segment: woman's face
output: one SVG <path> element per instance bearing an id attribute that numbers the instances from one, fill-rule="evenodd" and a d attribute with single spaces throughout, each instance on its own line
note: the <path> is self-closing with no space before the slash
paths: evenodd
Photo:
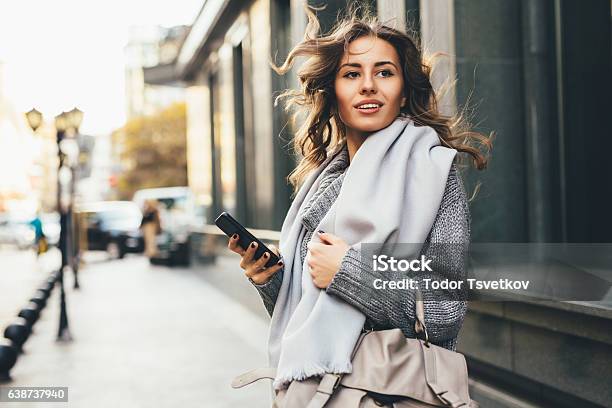
<path id="1" fill-rule="evenodd" d="M 372 36 L 363 36 L 350 43 L 341 60 L 339 69 L 335 78 L 335 92 L 340 117 L 347 129 L 347 134 L 356 133 L 361 135 L 377 131 L 390 125 L 400 112 L 400 108 L 406 102 L 403 94 L 404 82 L 398 55 L 394 47 L 386 41 Z"/>

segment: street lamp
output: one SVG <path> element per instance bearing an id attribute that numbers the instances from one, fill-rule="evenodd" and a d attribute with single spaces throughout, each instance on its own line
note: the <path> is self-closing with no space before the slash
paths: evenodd
<path id="1" fill-rule="evenodd" d="M 62 133 L 66 131 L 68 126 L 67 119 L 67 113 L 63 112 L 54 117 L 54 124 L 57 132 L 62 132 Z"/>
<path id="2" fill-rule="evenodd" d="M 77 107 L 68 112 L 64 112 L 56 117 L 56 124 L 59 120 L 59 126 L 63 131 L 61 137 L 58 141 L 61 152 L 67 160 L 67 165 L 62 166 L 65 179 L 64 185 L 67 192 L 65 196 L 67 203 L 69 217 L 68 220 L 70 233 L 68 237 L 69 241 L 66 247 L 69 254 L 67 257 L 74 275 L 74 288 L 79 289 L 78 271 L 80 262 L 79 255 L 78 241 L 75 237 L 77 231 L 74 227 L 74 221 L 73 212 L 75 188 L 75 170 L 78 165 L 79 155 L 78 132 L 83 119 L 84 114 Z"/>
<path id="3" fill-rule="evenodd" d="M 61 265 L 58 280 L 60 287 L 60 319 L 57 338 L 59 341 L 70 340 L 70 336 L 66 306 L 64 282 L 64 271 L 69 262 L 70 229 L 69 225 L 70 213 L 70 200 L 68 188 L 68 183 L 71 181 L 65 179 L 71 175 L 66 162 L 67 153 L 62 148 L 68 126 L 67 114 L 63 112 L 56 116 L 54 121 L 56 130 L 56 138 L 58 146 L 59 163 L 58 172 L 58 208 L 60 215 L 60 232 L 59 245 L 61 253 Z"/>
<path id="4" fill-rule="evenodd" d="M 39 128 L 42 123 L 43 116 L 42 113 L 35 109 L 32 109 L 25 114 L 29 125 L 35 133 L 38 128 Z"/>
<path id="5" fill-rule="evenodd" d="M 77 134 L 78 134 L 79 129 L 83 119 L 84 113 L 77 108 L 76 107 L 71 110 L 72 111 L 66 112 L 66 113 L 68 124 L 68 126 L 74 129 Z"/>
<path id="6" fill-rule="evenodd" d="M 72 232 L 72 211 L 74 191 L 74 177 L 73 168 L 78 158 L 78 145 L 72 136 L 76 134 L 83 118 L 83 112 L 75 108 L 69 112 L 63 112 L 55 117 L 56 140 L 58 145 L 59 164 L 58 169 L 58 190 L 57 194 L 58 202 L 58 211 L 60 215 L 60 231 L 59 246 L 61 253 L 61 266 L 59 272 L 58 280 L 60 287 L 60 319 L 57 339 L 62 341 L 71 339 L 67 315 L 64 282 L 64 268 L 71 264 L 75 273 L 75 287 L 78 288 L 78 281 L 74 264 L 74 240 Z M 26 113 L 27 121 L 34 132 L 39 128 L 43 120 L 42 114 L 35 109 Z"/>

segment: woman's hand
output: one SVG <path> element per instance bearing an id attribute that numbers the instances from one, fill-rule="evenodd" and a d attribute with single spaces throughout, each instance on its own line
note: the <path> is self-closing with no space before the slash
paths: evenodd
<path id="1" fill-rule="evenodd" d="M 319 236 L 323 243 L 309 242 L 308 244 L 307 263 L 310 269 L 310 273 L 315 286 L 321 289 L 327 288 L 340 268 L 343 258 L 350 247 L 344 240 L 330 233 L 326 233 L 319 231 Z"/>
<path id="2" fill-rule="evenodd" d="M 264 284 L 270 280 L 270 278 L 284 266 L 281 260 L 277 264 L 267 268 L 264 267 L 271 255 L 266 251 L 258 260 L 253 260 L 257 247 L 257 242 L 252 242 L 246 250 L 238 245 L 239 238 L 238 234 L 235 234 L 229 239 L 228 248 L 242 257 L 240 264 L 240 267 L 245 270 L 245 275 L 258 285 Z M 276 255 L 280 257 L 280 254 L 277 248 L 273 245 L 267 245 Z"/>

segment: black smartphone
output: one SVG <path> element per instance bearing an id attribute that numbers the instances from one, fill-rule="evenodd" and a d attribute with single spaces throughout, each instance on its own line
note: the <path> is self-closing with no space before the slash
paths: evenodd
<path id="1" fill-rule="evenodd" d="M 274 265 L 281 259 L 262 242 L 252 234 L 228 213 L 223 211 L 215 220 L 215 224 L 230 238 L 234 233 L 239 235 L 238 245 L 246 250 L 252 241 L 257 242 L 258 246 L 255 252 L 253 259 L 257 260 L 266 252 L 270 253 L 270 258 L 264 267 L 269 267 Z"/>

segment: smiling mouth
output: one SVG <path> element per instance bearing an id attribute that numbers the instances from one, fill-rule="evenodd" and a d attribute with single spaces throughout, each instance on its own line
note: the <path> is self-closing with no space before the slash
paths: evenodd
<path id="1" fill-rule="evenodd" d="M 364 113 L 374 113 L 379 111 L 382 105 L 381 104 L 371 103 L 367 103 L 356 107 L 357 110 Z"/>

